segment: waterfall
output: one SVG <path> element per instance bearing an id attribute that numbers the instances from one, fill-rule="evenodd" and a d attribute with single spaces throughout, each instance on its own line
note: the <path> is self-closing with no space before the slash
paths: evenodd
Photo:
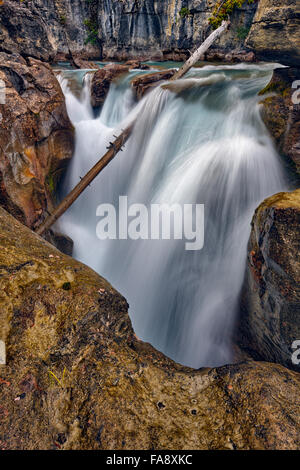
<path id="1" fill-rule="evenodd" d="M 153 345 L 178 362 L 194 367 L 223 365 L 234 360 L 231 339 L 238 312 L 238 302 L 244 274 L 251 218 L 257 205 L 266 197 L 287 188 L 287 181 L 274 146 L 260 117 L 258 92 L 269 82 L 275 65 L 270 64 L 221 66 L 209 65 L 191 70 L 186 78 L 173 83 L 171 87 L 162 85 L 152 91 L 139 103 L 135 102 L 129 81 L 137 72 L 131 72 L 111 87 L 100 115 L 95 117 L 90 107 L 88 97 L 89 81 L 85 80 L 81 97 L 75 97 L 62 72 L 60 79 L 66 98 L 68 112 L 76 130 L 76 151 L 63 185 L 62 196 L 70 190 L 105 151 L 109 142 L 138 115 L 137 123 L 125 148 L 98 177 L 61 219 L 59 228 L 73 238 L 75 245 L 74 256 L 96 270 L 126 297 L 130 305 L 130 315 L 137 336 Z M 128 204 L 142 203 L 148 206 L 152 203 L 205 204 L 205 236 L 203 249 L 198 251 L 184 250 L 184 240 L 99 240 L 96 236 L 96 209 L 99 204 L 109 203 L 117 207 L 120 194 L 128 196 Z"/>

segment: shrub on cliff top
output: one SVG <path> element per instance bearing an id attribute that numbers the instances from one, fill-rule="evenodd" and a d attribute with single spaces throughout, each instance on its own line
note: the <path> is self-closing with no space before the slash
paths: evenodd
<path id="1" fill-rule="evenodd" d="M 180 14 L 181 18 L 184 18 L 188 16 L 189 14 L 190 16 L 190 10 L 186 7 L 182 7 L 179 13 L 179 16 Z"/>
<path id="2" fill-rule="evenodd" d="M 216 4 L 211 16 L 208 20 L 211 25 L 214 29 L 218 28 L 221 25 L 222 21 L 228 19 L 229 15 L 232 13 L 235 8 L 241 8 L 244 3 L 246 3 L 250 4 L 254 2 L 254 0 L 219 0 Z"/>

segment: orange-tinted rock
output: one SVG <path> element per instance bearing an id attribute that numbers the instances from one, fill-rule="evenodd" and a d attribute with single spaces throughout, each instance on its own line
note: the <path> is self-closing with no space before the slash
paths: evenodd
<path id="1" fill-rule="evenodd" d="M 74 66 L 80 69 L 94 69 L 96 70 L 100 68 L 92 61 L 88 60 L 83 56 L 80 54 L 72 54 L 71 62 L 72 61 L 74 65 Z"/>
<path id="2" fill-rule="evenodd" d="M 223 61 L 232 63 L 246 62 L 250 63 L 255 62 L 255 53 L 252 51 L 242 50 L 236 49 L 238 50 L 233 50 L 229 52 L 215 48 L 210 48 L 205 54 L 205 60 L 214 61 Z"/>
<path id="3" fill-rule="evenodd" d="M 31 58 L 26 61 L 18 55 L 10 55 L 0 52 L 0 78 L 5 84 L 5 103 L 0 104 L 0 110 L 2 117 L 0 128 L 0 203 L 17 218 L 30 227 L 34 227 L 51 208 L 53 203 L 51 194 L 55 189 L 56 183 L 73 152 L 74 136 L 73 127 L 68 117 L 63 94 L 54 74 L 49 65 Z"/>

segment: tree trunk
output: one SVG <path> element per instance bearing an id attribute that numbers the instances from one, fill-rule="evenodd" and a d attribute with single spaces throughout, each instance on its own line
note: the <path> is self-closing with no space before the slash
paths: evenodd
<path id="1" fill-rule="evenodd" d="M 41 235 L 52 226 L 63 213 L 68 209 L 84 190 L 118 153 L 127 141 L 133 129 L 135 122 L 128 126 L 112 144 L 111 142 L 108 150 L 105 154 L 62 201 L 48 218 L 36 229 L 36 234 Z M 229 25 L 229 21 L 223 21 L 220 27 L 213 31 L 210 35 L 185 63 L 182 68 L 180 68 L 170 80 L 176 80 L 182 78 L 199 60 L 206 51 L 221 34 L 226 30 Z"/>
<path id="2" fill-rule="evenodd" d="M 201 58 L 207 50 L 213 43 L 228 27 L 230 23 L 229 21 L 223 21 L 220 27 L 213 31 L 209 36 L 201 45 L 191 56 L 185 63 L 173 76 L 170 80 L 172 81 L 179 79 L 189 71 Z"/>
<path id="3" fill-rule="evenodd" d="M 112 144 L 111 142 L 108 150 L 105 154 L 89 171 L 73 189 L 63 200 L 57 207 L 50 216 L 46 219 L 42 225 L 36 229 L 36 234 L 41 235 L 54 224 L 59 217 L 66 211 L 86 188 L 95 178 L 108 164 L 117 154 L 122 148 L 130 135 L 132 131 L 133 125 L 129 125 Z"/>

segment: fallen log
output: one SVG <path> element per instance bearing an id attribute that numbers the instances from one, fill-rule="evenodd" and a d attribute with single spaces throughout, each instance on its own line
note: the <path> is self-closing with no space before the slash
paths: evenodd
<path id="1" fill-rule="evenodd" d="M 89 171 L 63 200 L 52 213 L 44 222 L 44 223 L 37 228 L 36 234 L 41 235 L 52 226 L 63 213 L 68 209 L 84 190 L 108 164 L 122 148 L 127 140 L 132 131 L 133 125 L 130 125 L 118 136 L 114 142 L 110 143 L 108 150 L 105 154 Z"/>
<path id="2" fill-rule="evenodd" d="M 229 21 L 223 21 L 220 27 L 211 33 L 208 37 L 201 45 L 190 57 L 178 71 L 171 79 L 171 81 L 177 80 L 183 77 L 201 58 L 207 50 L 213 43 L 217 39 L 221 36 L 221 35 L 228 27 L 230 23 Z"/>
<path id="3" fill-rule="evenodd" d="M 36 230 L 37 235 L 41 235 L 53 225 L 63 213 L 67 210 L 86 188 L 117 154 L 122 148 L 130 136 L 136 121 L 135 121 L 122 132 L 110 146 L 105 154 L 81 180 L 56 208 L 53 212 Z M 230 23 L 229 21 L 223 21 L 220 27 L 215 30 L 209 36 L 195 52 L 191 56 L 179 70 L 169 79 L 172 81 L 180 79 L 199 61 L 201 57 L 213 43 L 228 27 Z"/>

